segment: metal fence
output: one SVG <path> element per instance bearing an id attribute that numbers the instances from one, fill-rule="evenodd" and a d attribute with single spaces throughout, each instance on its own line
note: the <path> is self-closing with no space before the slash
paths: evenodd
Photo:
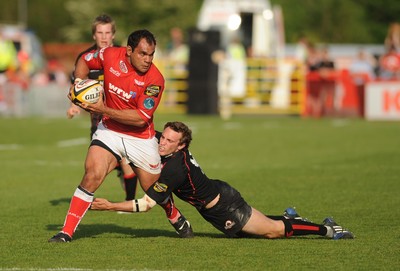
<path id="1" fill-rule="evenodd" d="M 300 114 L 304 104 L 305 76 L 301 69 L 292 62 L 278 63 L 276 59 L 258 58 L 247 58 L 245 93 L 240 97 L 231 97 L 227 100 L 220 99 L 220 112 L 225 105 L 229 105 L 229 114 Z M 3 93 L 0 97 L 0 116 L 20 117 L 29 116 L 41 116 L 54 117 L 65 116 L 69 101 L 66 97 L 69 86 L 68 84 L 51 83 L 44 85 L 31 85 L 27 90 L 23 90 L 18 84 L 8 83 L 3 86 Z M 176 64 L 167 59 L 159 59 L 156 63 L 166 79 L 166 85 L 162 100 L 157 112 L 182 113 L 187 113 L 188 89 L 188 80 L 189 72 L 183 65 L 178 68 Z M 285 101 L 283 105 L 274 103 L 274 92 L 284 91 Z M 281 67 L 286 65 L 288 70 L 285 78 L 280 78 L 279 74 L 282 74 Z"/>

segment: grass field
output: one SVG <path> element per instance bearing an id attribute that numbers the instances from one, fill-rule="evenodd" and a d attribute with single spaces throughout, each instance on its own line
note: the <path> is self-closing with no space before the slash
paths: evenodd
<path id="1" fill-rule="evenodd" d="M 300 214 L 318 223 L 328 216 L 332 216 L 356 235 L 356 239 L 335 241 L 317 237 L 309 237 L 273 240 L 249 239 L 227 239 L 201 218 L 194 208 L 178 200 L 177 205 L 192 223 L 196 237 L 190 240 L 179 239 L 165 218 L 162 209 L 156 206 L 150 213 L 128 214 L 88 211 L 70 244 L 47 243 L 47 239 L 60 230 L 72 195 L 81 178 L 88 141 L 89 119 L 85 116 L 73 120 L 59 119 L 0 119 L 0 215 L 0 270 L 398 270 L 400 263 L 400 124 L 395 122 L 370 122 L 353 119 L 332 119 L 314 120 L 291 117 L 235 117 L 227 122 L 213 116 L 158 115 L 155 121 L 159 130 L 166 120 L 181 120 L 190 125 L 195 136 L 190 149 L 209 177 L 225 180 L 237 188 L 251 205 L 268 214 L 281 214 L 286 207 L 295 206 Z M 114 171 L 95 195 L 123 201 L 124 194 Z"/>

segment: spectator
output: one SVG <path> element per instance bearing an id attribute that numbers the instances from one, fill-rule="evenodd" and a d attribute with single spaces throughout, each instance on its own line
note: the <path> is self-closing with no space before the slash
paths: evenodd
<path id="1" fill-rule="evenodd" d="M 181 28 L 177 27 L 173 27 L 170 31 L 170 41 L 167 47 L 167 51 L 168 65 L 169 75 L 166 79 L 169 81 L 169 85 L 168 92 L 166 92 L 166 102 L 168 106 L 172 106 L 179 103 L 178 98 L 178 93 L 185 91 L 184 87 L 184 82 L 187 76 L 188 72 L 187 67 L 189 59 L 189 49 L 188 45 L 184 42 L 184 34 Z"/>
<path id="2" fill-rule="evenodd" d="M 14 93 L 9 93 L 7 89 L 7 84 L 9 80 L 11 75 L 16 71 L 18 65 L 17 52 L 13 42 L 5 37 L 0 28 L 0 114 L 6 114 L 9 106 L 7 102 L 8 97 Z"/>
<path id="3" fill-rule="evenodd" d="M 400 53 L 397 52 L 395 46 L 392 46 L 386 54 L 385 54 L 381 57 L 379 62 L 380 66 L 380 76 L 382 79 L 389 80 L 393 80 L 400 79 Z"/>
<path id="4" fill-rule="evenodd" d="M 400 23 L 396 23 L 398 22 L 391 24 L 388 29 L 388 32 L 385 38 L 384 43 L 386 51 L 387 52 L 394 50 L 398 53 L 400 53 Z"/>
<path id="5" fill-rule="evenodd" d="M 360 49 L 357 54 L 357 55 L 350 65 L 349 70 L 356 88 L 357 97 L 358 103 L 358 115 L 363 118 L 364 115 L 364 100 L 365 84 L 369 81 L 375 77 L 374 70 L 374 62 L 372 58 L 362 49 Z"/>

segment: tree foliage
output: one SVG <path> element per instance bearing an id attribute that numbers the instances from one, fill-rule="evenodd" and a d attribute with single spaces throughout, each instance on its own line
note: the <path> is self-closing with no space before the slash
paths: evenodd
<path id="1" fill-rule="evenodd" d="M 282 7 L 286 32 L 286 38 L 288 42 L 295 42 L 300 34 L 304 34 L 316 42 L 335 43 L 382 43 L 386 34 L 387 28 L 390 23 L 400 19 L 398 15 L 400 11 L 400 6 L 396 0 L 384 0 L 380 1 L 370 0 L 326 0 L 322 1 L 312 0 L 292 1 L 294 0 L 271 0 L 272 4 L 280 5 Z"/>
<path id="2" fill-rule="evenodd" d="M 179 26 L 184 29 L 188 29 L 195 26 L 198 12 L 202 2 L 201 0 L 189 0 L 185 1 L 177 0 L 166 0 L 162 1 L 156 0 L 113 0 L 111 6 L 108 1 L 86 0 L 83 4 L 81 0 L 69 0 L 65 2 L 65 8 L 72 17 L 72 23 L 66 26 L 62 29 L 65 39 L 74 42 L 91 40 L 90 26 L 93 19 L 100 14 L 105 13 L 113 17 L 116 22 L 117 30 L 116 40 L 120 43 L 125 43 L 125 39 L 132 31 L 143 28 L 147 28 L 153 32 L 161 44 L 165 44 L 169 37 L 169 29 L 175 26 Z"/>
<path id="3" fill-rule="evenodd" d="M 148 28 L 154 33 L 161 44 L 165 44 L 169 36 L 169 29 L 176 25 L 186 30 L 195 26 L 202 0 L 83 0 L 0 0 L 0 23 L 18 23 L 21 19 L 21 3 L 27 3 L 27 26 L 35 31 L 43 42 L 88 42 L 92 41 L 90 26 L 93 19 L 101 13 L 107 13 L 114 18 L 117 24 L 117 42 L 123 43 L 128 34 L 132 31 L 139 28 Z M 400 5 L 397 0 L 322 0 L 270 0 L 272 5 L 278 5 L 282 7 L 287 42 L 295 42 L 300 34 L 304 34 L 316 42 L 333 43 L 382 43 L 390 23 L 400 20 Z"/>

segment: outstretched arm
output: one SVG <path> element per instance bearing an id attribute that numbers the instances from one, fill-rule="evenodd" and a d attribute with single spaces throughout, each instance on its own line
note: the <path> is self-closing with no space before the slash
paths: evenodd
<path id="1" fill-rule="evenodd" d="M 137 199 L 129 201 L 119 202 L 111 202 L 106 199 L 100 198 L 95 198 L 90 208 L 92 210 L 105 210 L 112 211 L 135 212 L 146 212 L 156 205 L 155 201 L 145 194 L 141 199 Z"/>

